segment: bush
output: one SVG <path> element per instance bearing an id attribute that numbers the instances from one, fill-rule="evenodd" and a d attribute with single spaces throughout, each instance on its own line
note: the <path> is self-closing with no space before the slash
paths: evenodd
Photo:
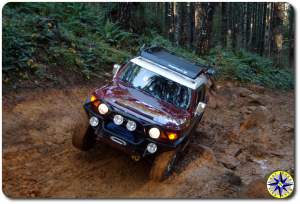
<path id="1" fill-rule="evenodd" d="M 29 75 L 34 75 L 41 72 L 36 70 L 32 71 L 32 68 L 38 69 L 42 66 L 44 71 L 46 67 L 51 73 L 51 68 L 58 66 L 80 73 L 89 78 L 91 72 L 100 70 L 113 63 L 119 63 L 129 58 L 132 55 L 126 51 L 120 50 L 121 44 L 129 41 L 131 34 L 122 30 L 116 25 L 109 22 L 104 22 L 105 17 L 89 4 L 67 3 L 8 3 L 3 10 L 3 78 L 8 79 L 15 80 L 19 79 L 18 72 Z M 44 76 L 37 74 L 38 77 Z"/>
<path id="2" fill-rule="evenodd" d="M 51 74 L 53 68 L 58 67 L 65 70 L 79 73 L 89 79 L 93 72 L 100 72 L 106 67 L 110 67 L 114 63 L 120 63 L 137 54 L 142 44 L 162 46 L 184 57 L 201 64 L 216 65 L 219 69 L 218 77 L 246 82 L 254 83 L 273 88 L 294 88 L 294 83 L 293 74 L 288 70 L 275 68 L 271 60 L 259 56 L 242 50 L 235 53 L 223 50 L 219 47 L 213 48 L 208 56 L 199 56 L 194 52 L 188 49 L 174 45 L 170 41 L 158 34 L 159 27 L 156 32 L 152 27 L 157 27 L 153 21 L 145 22 L 141 20 L 142 13 L 138 14 L 137 24 L 145 25 L 143 29 L 137 29 L 141 31 L 138 35 L 131 31 L 127 31 L 121 28 L 116 21 L 114 24 L 108 17 L 111 9 L 115 9 L 116 4 L 108 4 L 66 3 L 8 3 L 3 10 L 3 76 L 4 82 L 10 81 L 27 80 L 32 76 L 42 78 L 55 79 Z M 158 18 L 153 15 L 153 19 Z"/>
<path id="3" fill-rule="evenodd" d="M 242 50 L 235 53 L 221 50 L 218 46 L 218 48 L 213 49 L 208 57 L 212 61 L 214 61 L 219 68 L 218 76 L 226 79 L 230 79 L 237 80 L 243 82 L 252 83 L 272 88 L 287 89 L 294 88 L 294 82 L 293 73 L 289 70 L 285 68 L 276 68 L 271 60 L 267 58 L 262 57 L 256 54 L 250 53 Z"/>

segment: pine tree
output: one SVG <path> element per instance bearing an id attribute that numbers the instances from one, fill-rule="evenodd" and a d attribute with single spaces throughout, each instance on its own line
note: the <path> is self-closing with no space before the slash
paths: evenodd
<path id="1" fill-rule="evenodd" d="M 228 24 L 228 17 L 227 13 L 228 15 L 227 9 L 228 11 L 227 7 L 228 3 L 222 2 L 221 5 L 221 13 L 222 17 L 220 18 L 222 18 L 221 23 L 222 21 L 221 26 L 221 32 L 223 37 L 222 38 L 222 47 L 224 47 L 224 49 L 227 45 L 227 40 Z"/>
<path id="2" fill-rule="evenodd" d="M 281 54 L 283 46 L 283 36 L 282 31 L 284 15 L 283 11 L 284 3 L 278 2 L 272 4 L 274 4 L 274 9 L 272 15 L 272 20 L 271 25 L 272 29 L 271 48 L 273 53 L 272 57 L 273 56 L 274 61 L 277 66 L 281 66 L 282 59 L 280 58 L 282 57 Z"/>
<path id="3" fill-rule="evenodd" d="M 213 3 L 201 3 L 200 10 L 201 8 L 201 24 L 200 33 L 198 33 L 198 41 L 196 51 L 199 54 L 204 54 L 202 55 L 208 54 L 209 51 L 211 46 L 212 27 L 213 21 L 213 17 L 215 6 L 215 4 Z"/>
<path id="4" fill-rule="evenodd" d="M 290 4 L 289 7 L 289 39 L 289 63 L 292 69 L 293 67 L 294 69 L 294 51 L 295 35 L 295 18 L 294 9 Z"/>

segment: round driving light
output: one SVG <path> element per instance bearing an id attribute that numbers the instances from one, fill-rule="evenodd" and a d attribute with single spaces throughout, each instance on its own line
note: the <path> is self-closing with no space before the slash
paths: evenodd
<path id="1" fill-rule="evenodd" d="M 114 123 L 117 125 L 121 125 L 123 123 L 124 119 L 121 115 L 115 115 L 113 119 Z"/>
<path id="2" fill-rule="evenodd" d="M 89 122 L 91 126 L 96 127 L 99 123 L 99 122 L 98 118 L 97 118 L 93 116 L 93 117 L 90 118 Z"/>
<path id="3" fill-rule="evenodd" d="M 157 145 L 153 143 L 149 143 L 147 146 L 147 151 L 152 154 L 156 152 L 157 150 Z"/>
<path id="4" fill-rule="evenodd" d="M 98 110 L 100 114 L 105 115 L 108 111 L 109 110 L 106 104 L 103 103 L 99 105 Z"/>
<path id="5" fill-rule="evenodd" d="M 126 123 L 126 128 L 130 131 L 134 131 L 136 128 L 136 123 L 134 121 L 128 120 L 127 125 Z"/>
<path id="6" fill-rule="evenodd" d="M 159 138 L 160 134 L 160 130 L 157 128 L 151 128 L 149 131 L 149 133 L 150 137 L 155 139 Z"/>

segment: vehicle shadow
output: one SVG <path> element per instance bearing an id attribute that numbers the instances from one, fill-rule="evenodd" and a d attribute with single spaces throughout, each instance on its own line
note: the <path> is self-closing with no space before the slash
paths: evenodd
<path id="1" fill-rule="evenodd" d="M 149 181 L 148 177 L 150 170 L 151 166 L 151 162 L 148 158 L 139 160 L 141 161 L 136 162 L 131 159 L 130 156 L 105 144 L 97 143 L 94 148 L 89 151 L 85 152 L 78 152 L 74 155 L 74 159 L 76 164 L 81 166 L 81 171 L 80 175 L 84 177 L 86 176 L 91 177 L 89 183 L 90 188 L 85 192 L 92 196 L 89 190 L 95 191 L 95 189 L 100 190 L 94 195 L 97 197 L 105 196 L 112 197 L 120 197 L 124 196 L 129 195 L 140 188 Z"/>

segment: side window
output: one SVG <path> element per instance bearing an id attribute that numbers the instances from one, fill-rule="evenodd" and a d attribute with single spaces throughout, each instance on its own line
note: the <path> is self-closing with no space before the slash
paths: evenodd
<path id="1" fill-rule="evenodd" d="M 204 102 L 205 98 L 205 86 L 201 86 L 198 90 L 198 92 L 197 96 L 198 94 L 197 99 L 197 105 L 200 101 Z"/>

